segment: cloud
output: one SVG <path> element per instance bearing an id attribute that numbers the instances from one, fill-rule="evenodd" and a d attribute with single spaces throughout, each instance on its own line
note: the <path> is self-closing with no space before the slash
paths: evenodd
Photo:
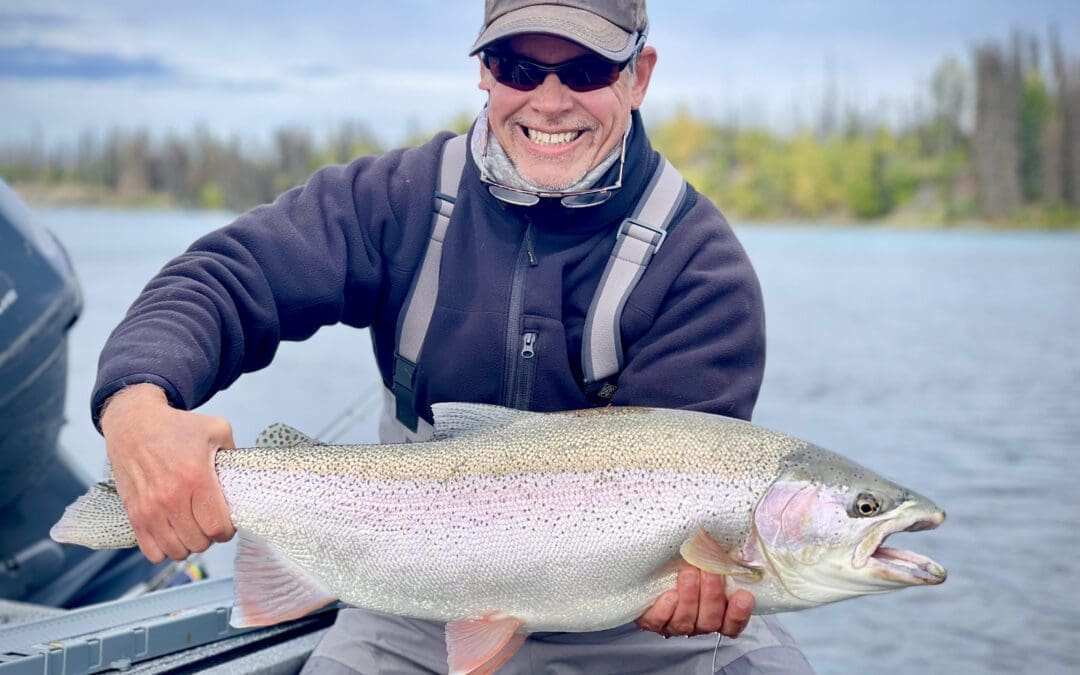
<path id="1" fill-rule="evenodd" d="M 341 68 L 327 64 L 319 63 L 309 63 L 291 68 L 290 73 L 295 76 L 304 77 L 325 78 L 339 76 L 344 72 Z"/>
<path id="2" fill-rule="evenodd" d="M 53 13 L 28 11 L 22 12 L 0 11 L 0 26 L 4 26 L 6 30 L 21 29 L 51 29 L 69 26 L 77 23 L 73 17 Z"/>
<path id="3" fill-rule="evenodd" d="M 101 51 L 81 51 L 46 45 L 27 44 L 11 46 L 0 44 L 0 78 L 27 80 L 54 79 L 68 79 L 98 81 L 130 78 L 171 79 L 178 75 L 173 67 L 157 58 L 145 56 L 141 57 L 132 57 Z"/>

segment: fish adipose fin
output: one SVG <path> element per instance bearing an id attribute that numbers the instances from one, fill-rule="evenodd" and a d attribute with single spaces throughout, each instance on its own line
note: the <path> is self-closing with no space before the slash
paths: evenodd
<path id="1" fill-rule="evenodd" d="M 449 670 L 450 675 L 487 675 L 494 672 L 513 657 L 525 642 L 527 634 L 519 630 L 524 622 L 514 617 L 496 617 L 490 616 L 479 620 L 461 620 L 448 623 L 446 627 L 446 636 Z"/>
<path id="2" fill-rule="evenodd" d="M 95 549 L 116 549 L 133 547 L 138 544 L 123 503 L 116 490 L 110 465 L 107 469 L 106 479 L 96 484 L 66 508 L 60 519 L 50 530 L 50 537 L 59 543 L 75 544 Z"/>
<path id="3" fill-rule="evenodd" d="M 752 567 L 732 556 L 730 552 L 709 535 L 703 528 L 699 527 L 695 535 L 686 541 L 680 548 L 680 552 L 683 558 L 692 565 L 706 572 L 721 575 L 739 577 L 759 582 L 763 577 L 763 570 Z"/>
<path id="4" fill-rule="evenodd" d="M 265 428 L 257 437 L 255 441 L 255 447 L 291 447 L 299 445 L 325 445 L 323 443 L 306 435 L 292 427 L 282 423 L 275 423 Z"/>
<path id="5" fill-rule="evenodd" d="M 234 578 L 235 604 L 231 613 L 230 624 L 236 628 L 269 625 L 301 617 L 337 599 L 320 582 L 272 548 L 268 543 L 251 533 L 241 532 L 238 536 Z"/>
<path id="6" fill-rule="evenodd" d="M 503 426 L 512 422 L 542 414 L 486 404 L 460 403 L 434 403 L 432 407 L 434 422 L 434 440 L 440 440 L 468 435 Z"/>

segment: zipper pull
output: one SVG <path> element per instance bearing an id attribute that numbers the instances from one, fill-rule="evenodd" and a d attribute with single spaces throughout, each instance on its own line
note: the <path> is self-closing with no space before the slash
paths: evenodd
<path id="1" fill-rule="evenodd" d="M 522 359 L 531 359 L 535 354 L 535 346 L 537 333 L 533 332 L 527 332 L 523 334 L 523 346 L 521 352 Z"/>

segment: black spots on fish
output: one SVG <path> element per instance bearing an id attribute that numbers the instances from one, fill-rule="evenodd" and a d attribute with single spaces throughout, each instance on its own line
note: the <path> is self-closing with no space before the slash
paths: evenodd
<path id="1" fill-rule="evenodd" d="M 294 428 L 282 423 L 275 423 L 264 429 L 256 438 L 255 447 L 284 448 L 318 443 Z"/>
<path id="2" fill-rule="evenodd" d="M 855 518 L 864 518 L 873 517 L 882 512 L 882 505 L 876 496 L 868 492 L 862 492 L 857 495 L 848 508 L 848 515 Z"/>

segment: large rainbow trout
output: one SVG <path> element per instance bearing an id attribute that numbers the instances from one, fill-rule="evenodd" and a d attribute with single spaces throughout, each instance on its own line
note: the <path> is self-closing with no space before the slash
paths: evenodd
<path id="1" fill-rule="evenodd" d="M 381 612 L 446 622 L 450 672 L 490 672 L 509 659 L 531 631 L 601 631 L 633 620 L 675 583 L 677 566 L 684 562 L 728 577 L 727 593 L 743 587 L 755 594 L 757 614 L 797 610 L 857 596 L 943 582 L 947 572 L 930 558 L 881 545 L 891 533 L 935 528 L 946 514 L 929 500 L 842 457 L 800 440 L 734 419 L 691 411 L 639 408 L 611 408 L 544 414 L 472 404 L 435 404 L 436 440 L 408 445 L 321 445 L 280 424 L 260 436 L 260 447 L 217 452 L 216 467 L 240 539 L 236 558 L 233 626 L 263 625 L 297 617 L 336 599 Z M 113 484 L 106 480 L 71 505 L 51 533 L 55 540 L 99 548 L 131 547 L 137 543 Z"/>

